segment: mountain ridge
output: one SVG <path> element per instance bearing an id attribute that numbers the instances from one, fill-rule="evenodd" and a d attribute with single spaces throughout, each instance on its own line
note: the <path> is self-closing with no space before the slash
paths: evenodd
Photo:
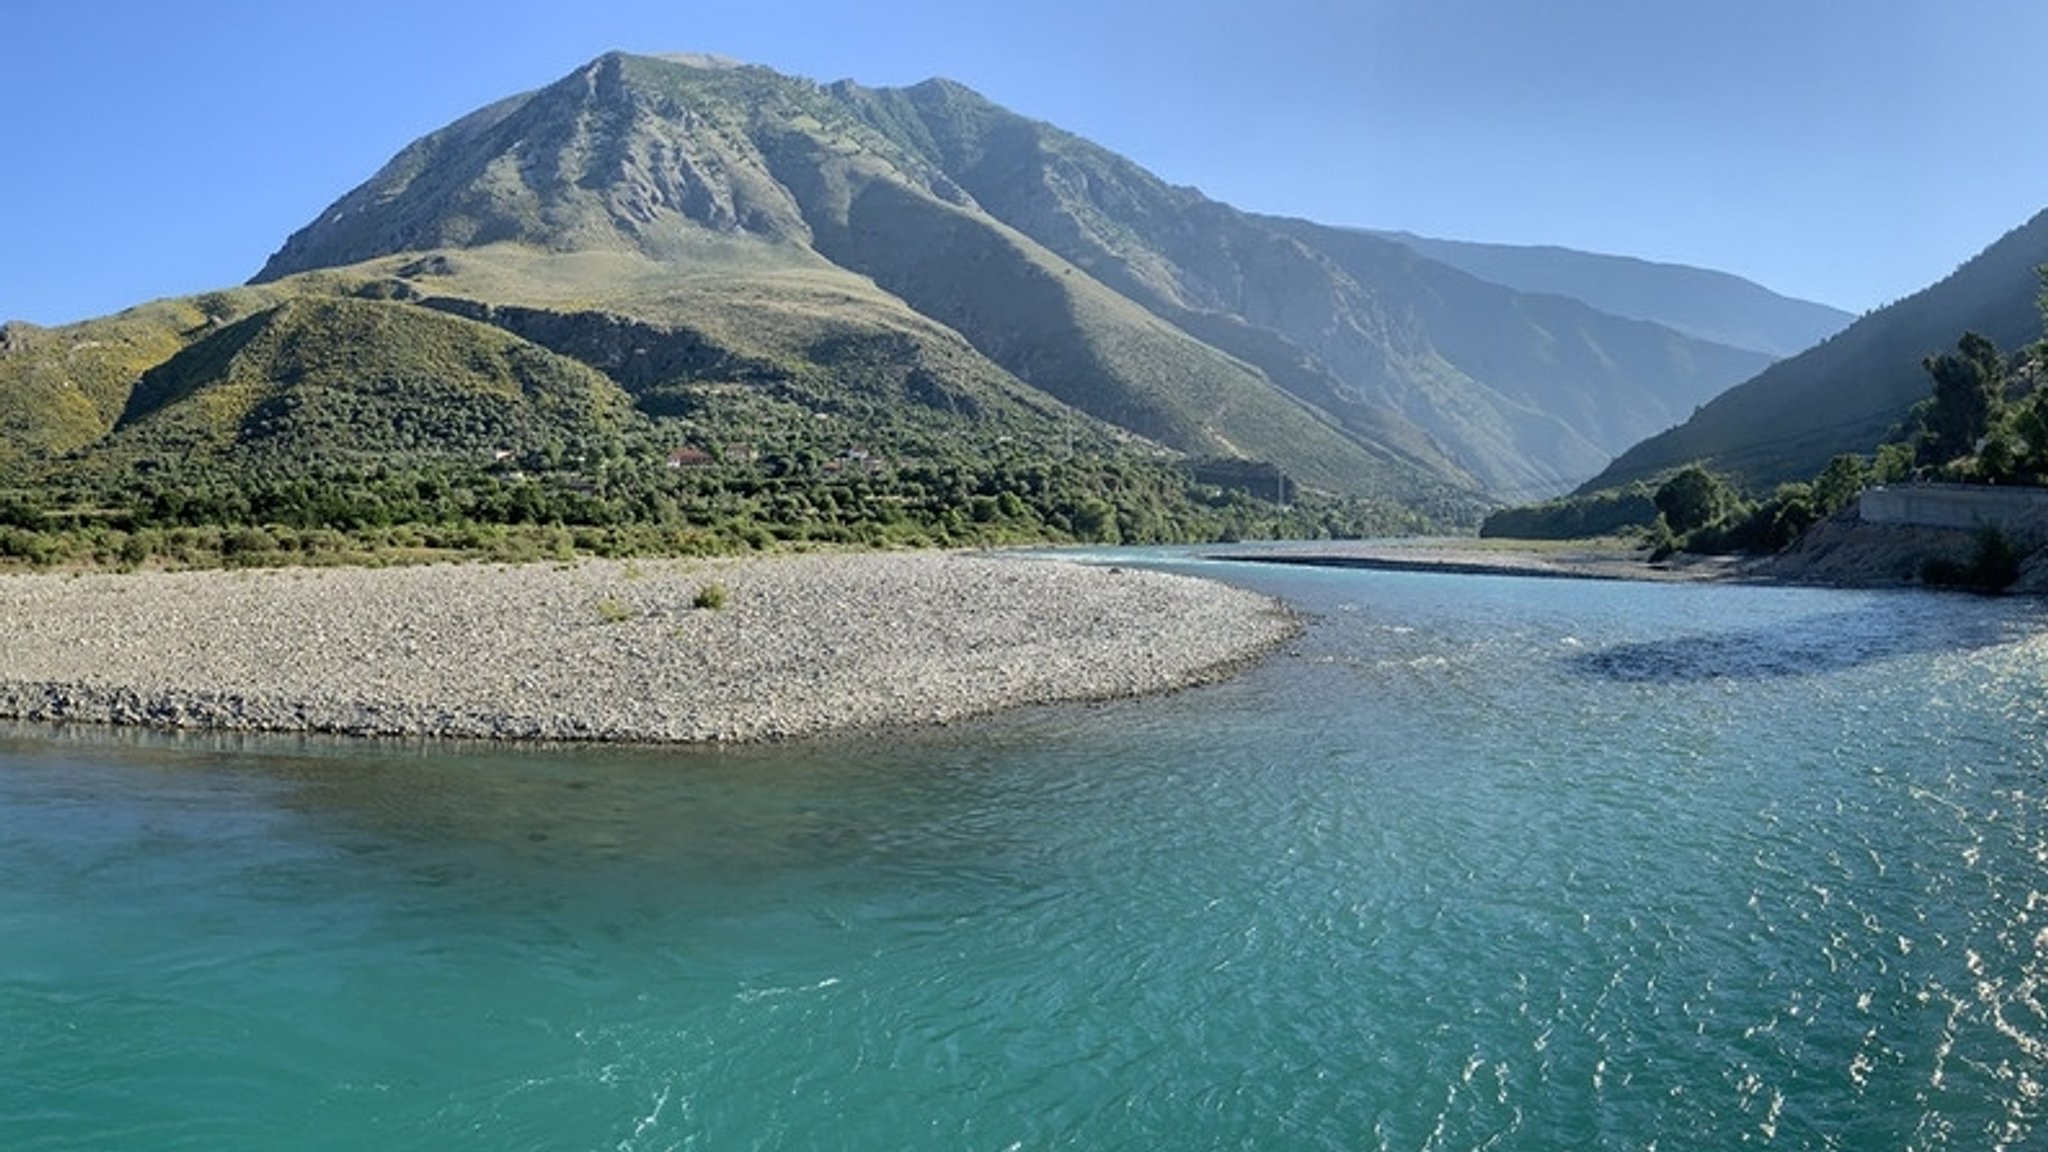
<path id="1" fill-rule="evenodd" d="M 1806 350 L 1854 321 L 1855 315 L 1825 304 L 1786 296 L 1733 273 L 1623 255 L 1590 252 L 1551 245 L 1508 245 L 1425 237 L 1405 231 L 1368 231 L 1483 279 L 1522 291 L 1567 296 L 1614 315 L 1655 322 L 1711 342 L 1783 358 Z"/>

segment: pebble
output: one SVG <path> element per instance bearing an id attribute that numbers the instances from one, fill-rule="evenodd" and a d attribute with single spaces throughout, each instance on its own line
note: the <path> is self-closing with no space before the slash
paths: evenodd
<path id="1" fill-rule="evenodd" d="M 164 573 L 0 575 L 0 718 L 381 736 L 641 742 L 739 742 L 957 720 L 1015 706 L 1147 695 L 1225 677 L 1297 635 L 1300 622 L 1280 603 L 1252 592 L 1182 575 L 1021 555 L 908 552 L 807 554 L 761 558 Z M 728 590 L 724 608 L 695 608 L 698 591 L 715 582 Z"/>

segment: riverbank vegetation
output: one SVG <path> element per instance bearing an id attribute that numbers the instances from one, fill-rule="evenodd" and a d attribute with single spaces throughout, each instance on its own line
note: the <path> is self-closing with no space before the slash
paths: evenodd
<path id="1" fill-rule="evenodd" d="M 1075 543 L 1103 544 L 1368 535 L 1415 523 L 1359 502 L 1307 493 L 1282 506 L 1237 490 L 1198 483 L 1181 465 L 1119 461 L 889 462 L 837 457 L 669 467 L 643 458 L 552 468 L 384 464 L 272 478 L 165 471 L 120 486 L 0 489 L 0 561 L 29 566 L 184 567 L 383 562 L 454 558 L 518 561 L 579 555 L 710 555 L 810 546 L 932 547 Z"/>
<path id="2" fill-rule="evenodd" d="M 1780 484 L 1766 492 L 1749 491 L 1740 477 L 1689 464 L 1657 479 L 1493 513 L 1482 526 L 1481 536 L 1557 539 L 1620 533 L 1636 533 L 1654 562 L 1680 552 L 1712 555 L 1776 553 L 1785 550 L 1815 525 L 1850 507 L 1867 487 L 1917 481 L 2014 486 L 2048 486 L 2048 340 L 2034 342 L 2009 357 L 1979 333 L 1966 332 L 1952 349 L 1925 357 L 1920 364 L 1929 381 L 1929 393 L 1870 453 L 1838 455 L 1810 479 Z M 2017 576 L 2022 558 L 2018 542 L 1998 529 L 1982 531 L 1969 561 L 1935 557 L 1921 571 L 1926 583 L 1989 588 L 2004 587 Z"/>

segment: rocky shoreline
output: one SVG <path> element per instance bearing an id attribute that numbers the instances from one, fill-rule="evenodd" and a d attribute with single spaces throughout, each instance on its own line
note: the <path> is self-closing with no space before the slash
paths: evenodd
<path id="1" fill-rule="evenodd" d="M 1666 582 L 1706 582 L 1755 578 L 1755 564 L 1723 557 L 1680 556 L 1652 564 L 1644 548 L 1612 541 L 1566 541 L 1486 540 L 1464 537 L 1416 537 L 1366 540 L 1253 542 L 1205 552 L 1212 559 L 1248 562 L 1446 574 Z"/>
<path id="2" fill-rule="evenodd" d="M 1666 582 L 1729 582 L 1865 589 L 1927 588 L 1920 571 L 1929 558 L 1966 562 L 1977 544 L 1976 532 L 1969 529 L 1869 523 L 1849 512 L 1820 523 L 1785 552 L 1763 557 L 1679 554 L 1652 563 L 1645 547 L 1617 541 L 1547 541 L 1437 537 L 1349 541 L 1271 542 L 1235 545 L 1206 552 L 1211 559 L 1449 574 Z M 2012 534 L 2023 555 L 2018 579 L 2003 592 L 2048 596 L 2048 523 L 2020 524 Z"/>
<path id="3" fill-rule="evenodd" d="M 447 565 L 405 568 L 0 576 L 0 718 L 175 728 L 415 737 L 645 742 L 754 741 L 952 721 L 1020 705 L 1132 697 L 1214 680 L 1246 666 L 1300 631 L 1287 608 L 1258 594 L 1187 576 L 1017 555 L 882 553 L 686 561 L 593 561 L 561 565 Z M 701 591 L 723 589 L 721 607 L 698 607 Z"/>

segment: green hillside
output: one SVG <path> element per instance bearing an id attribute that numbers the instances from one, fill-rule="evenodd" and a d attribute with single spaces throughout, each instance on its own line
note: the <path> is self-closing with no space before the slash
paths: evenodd
<path id="1" fill-rule="evenodd" d="M 1707 404 L 1684 423 L 1631 448 L 1581 489 L 1593 491 L 1650 479 L 1694 461 L 1737 478 L 1756 490 L 1814 475 L 1840 452 L 1867 452 L 1905 419 L 1911 406 L 1927 394 L 1922 358 L 1951 348 L 1961 332 L 1976 331 L 2009 350 L 2039 335 L 2038 268 L 2048 261 L 2048 211 L 2012 231 L 1932 287 L 1868 315 L 1820 345 L 1772 367 Z"/>
<path id="2" fill-rule="evenodd" d="M 139 376 L 172 356 L 221 317 L 227 293 L 196 300 L 168 300 L 140 306 L 111 317 L 50 329 L 15 322 L 0 328 L 0 471 L 89 445 L 114 427 Z"/>
<path id="3" fill-rule="evenodd" d="M 623 430 L 632 400 L 603 374 L 491 327 L 404 303 L 335 297 L 294 298 L 208 333 L 139 377 L 101 453 L 110 460 L 169 467 L 218 462 L 323 468 L 342 463 L 407 462 L 439 457 L 486 458 L 498 450 L 529 454 L 554 446 L 584 447 Z"/>
<path id="4" fill-rule="evenodd" d="M 1269 466 L 1239 470 L 1184 458 L 1072 409 L 1004 372 L 959 338 L 873 291 L 845 294 L 806 274 L 774 296 L 786 314 L 727 337 L 710 286 L 652 288 L 634 307 L 707 318 L 705 329 L 574 305 L 588 260 L 516 249 L 477 249 L 453 255 L 399 258 L 160 305 L 83 326 L 9 335 L 12 378 L 31 378 L 126 333 L 129 379 L 72 434 L 86 441 L 62 452 L 25 444 L 0 465 L 0 564 L 268 563 L 474 555 L 521 560 L 579 550 L 603 553 L 726 551 L 792 542 L 910 545 L 1064 541 L 1154 542 L 1262 535 L 1413 531 L 1425 521 L 1393 504 L 1315 496 Z M 633 283 L 631 259 L 603 262 L 606 283 Z M 727 301 L 735 316 L 773 319 L 776 313 Z M 528 303 L 490 303 L 467 294 L 482 288 Z"/>

